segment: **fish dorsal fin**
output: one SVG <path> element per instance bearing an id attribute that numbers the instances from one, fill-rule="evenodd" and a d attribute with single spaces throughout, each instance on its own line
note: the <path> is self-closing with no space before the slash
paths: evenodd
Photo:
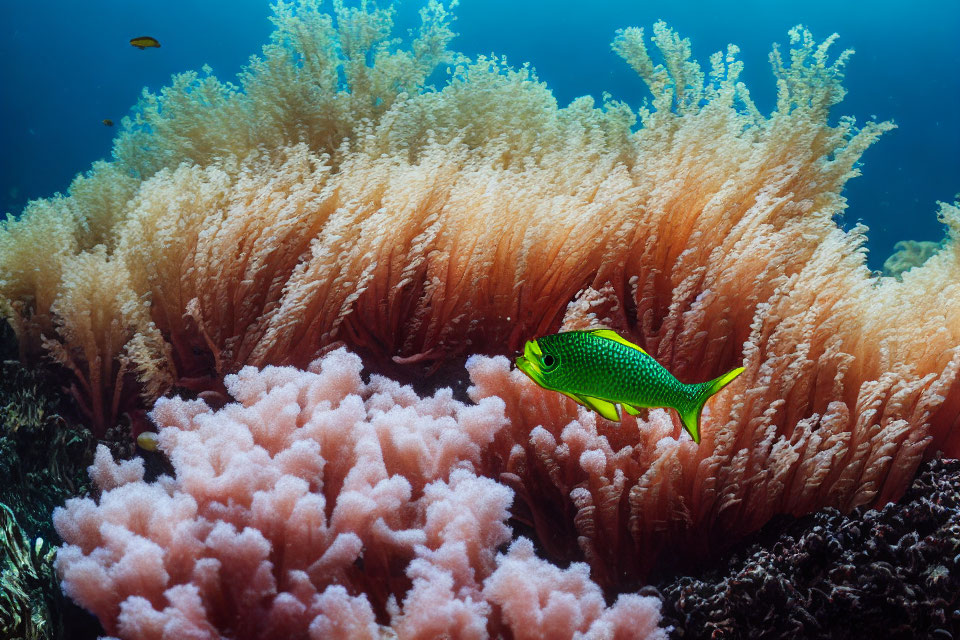
<path id="1" fill-rule="evenodd" d="M 645 354 L 647 353 L 640 347 L 626 340 L 612 330 L 608 329 L 596 329 L 588 332 L 592 335 L 614 341 L 626 346 L 637 350 Z"/>
<path id="2" fill-rule="evenodd" d="M 595 411 L 603 417 L 612 421 L 620 421 L 621 418 L 618 406 L 608 401 L 597 398 L 580 395 L 578 397 L 585 406 Z"/>

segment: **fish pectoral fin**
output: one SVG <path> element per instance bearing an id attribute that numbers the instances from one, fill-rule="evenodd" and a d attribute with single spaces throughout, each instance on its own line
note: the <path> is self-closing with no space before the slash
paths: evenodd
<path id="1" fill-rule="evenodd" d="M 630 415 L 635 416 L 641 414 L 641 409 L 627 404 L 621 403 L 623 410 Z"/>
<path id="2" fill-rule="evenodd" d="M 611 340 L 646 354 L 646 351 L 639 346 L 626 340 L 614 331 L 609 329 L 597 329 L 589 331 L 589 333 L 595 336 Z"/>
<path id="3" fill-rule="evenodd" d="M 612 403 L 592 397 L 578 395 L 561 391 L 561 393 L 572 399 L 580 405 L 592 410 L 604 417 L 613 421 L 618 421 L 621 419 L 618 406 Z"/>
<path id="4" fill-rule="evenodd" d="M 649 419 L 649 411 L 650 407 L 639 405 L 634 405 L 622 404 L 623 409 L 629 414 L 643 420 Z"/>
<path id="5" fill-rule="evenodd" d="M 595 411 L 603 417 L 612 421 L 620 421 L 621 418 L 619 408 L 616 404 L 597 398 L 586 396 L 579 396 L 585 406 Z"/>
<path id="6" fill-rule="evenodd" d="M 570 398 L 582 406 L 587 406 L 580 396 L 570 393 L 559 391 L 564 395 Z"/>

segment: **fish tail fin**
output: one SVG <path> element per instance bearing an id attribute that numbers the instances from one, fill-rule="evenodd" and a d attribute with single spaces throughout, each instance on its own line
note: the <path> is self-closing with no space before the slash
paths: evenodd
<path id="1" fill-rule="evenodd" d="M 697 385 L 699 388 L 690 405 L 683 410 L 678 410 L 682 422 L 686 430 L 691 436 L 695 443 L 699 444 L 701 439 L 700 428 L 700 423 L 702 411 L 707 401 L 737 377 L 744 371 L 744 367 L 739 367 L 713 380 Z"/>

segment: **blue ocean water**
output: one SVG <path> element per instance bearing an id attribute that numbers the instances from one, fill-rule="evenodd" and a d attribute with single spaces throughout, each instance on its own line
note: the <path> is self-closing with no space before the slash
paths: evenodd
<path id="1" fill-rule="evenodd" d="M 895 121 L 899 128 L 887 134 L 863 156 L 863 175 L 848 184 L 845 224 L 862 221 L 870 226 L 870 266 L 878 269 L 898 239 L 940 240 L 944 232 L 935 215 L 937 200 L 952 201 L 960 190 L 960 71 L 960 3 L 955 0 L 882 0 L 873 2 L 825 0 L 790 3 L 753 0 L 724 3 L 707 0 L 601 0 L 587 3 L 570 0 L 461 0 L 452 47 L 470 55 L 493 52 L 506 55 L 515 66 L 529 60 L 563 106 L 579 95 L 609 93 L 636 106 L 647 95 L 643 83 L 608 47 L 616 29 L 629 26 L 649 28 L 660 18 L 691 40 L 695 56 L 706 67 L 708 55 L 734 42 L 747 66 L 743 77 L 762 111 L 772 109 L 776 90 L 767 59 L 772 41 L 787 44 L 787 30 L 803 22 L 819 41 L 836 31 L 841 36 L 834 52 L 851 47 L 858 51 L 847 68 L 847 98 L 836 110 L 836 115 L 854 115 L 860 123 L 872 118 Z M 52 1 L 42 3 L 0 2 L 0 212 L 18 213 L 28 200 L 65 190 L 73 176 L 100 158 L 109 158 L 112 136 L 145 85 L 155 91 L 168 84 L 171 74 L 209 64 L 221 79 L 231 79 L 269 37 L 269 3 L 238 0 L 141 2 L 128 0 Z M 421 0 L 406 0 L 398 6 L 398 26 L 403 30 L 416 24 Z M 153 35 L 163 44 L 160 49 L 137 50 L 128 44 L 130 37 Z M 117 122 L 114 128 L 103 126 L 105 117 Z"/>

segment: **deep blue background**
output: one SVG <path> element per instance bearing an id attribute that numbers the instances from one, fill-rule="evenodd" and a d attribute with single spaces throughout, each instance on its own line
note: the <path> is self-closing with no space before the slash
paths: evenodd
<path id="1" fill-rule="evenodd" d="M 809 27 L 819 41 L 835 31 L 841 34 L 835 53 L 850 46 L 858 51 L 847 68 L 847 97 L 835 114 L 894 120 L 900 127 L 882 138 L 864 157 L 863 176 L 848 184 L 846 223 L 862 220 L 870 226 L 871 266 L 878 268 L 898 238 L 941 239 L 943 231 L 935 216 L 935 200 L 952 200 L 960 190 L 960 2 L 953 0 L 849 2 L 819 0 L 787 3 L 755 0 L 724 3 L 705 0 L 617 0 L 586 2 L 567 0 L 462 0 L 454 27 L 460 35 L 451 46 L 470 55 L 490 53 L 506 54 L 513 65 L 531 62 L 562 104 L 588 92 L 598 98 L 604 89 L 636 106 L 647 95 L 643 84 L 608 47 L 617 27 L 642 26 L 648 34 L 656 19 L 663 19 L 691 41 L 695 56 L 706 69 L 708 55 L 731 42 L 738 44 L 747 67 L 743 77 L 762 111 L 771 110 L 776 90 L 767 59 L 772 41 L 787 43 L 787 30 L 799 22 Z M 155 91 L 169 82 L 170 74 L 210 64 L 221 79 L 230 79 L 270 35 L 269 3 L 220 0 L 147 2 L 127 0 L 53 1 L 33 4 L 0 0 L 0 212 L 19 212 L 27 200 L 65 190 L 73 176 L 99 158 L 109 157 L 114 129 L 100 124 L 104 117 L 119 123 L 146 85 Z M 399 6 L 399 26 L 415 25 L 420 0 L 407 0 Z M 141 51 L 128 45 L 129 38 L 141 35 L 156 36 L 163 47 Z"/>

